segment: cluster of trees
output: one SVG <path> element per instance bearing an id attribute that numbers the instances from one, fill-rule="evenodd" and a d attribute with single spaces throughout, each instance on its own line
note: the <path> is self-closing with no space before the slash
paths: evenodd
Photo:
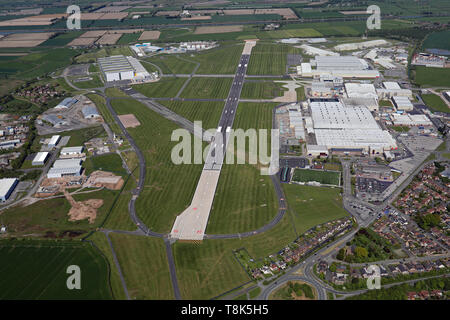
<path id="1" fill-rule="evenodd" d="M 352 240 L 346 245 L 354 247 L 352 254 L 346 254 L 346 249 L 340 249 L 336 257 L 339 260 L 351 263 L 356 263 L 374 261 L 394 258 L 395 256 L 392 250 L 394 247 L 389 241 L 383 238 L 370 229 L 361 228 Z"/>
<path id="2" fill-rule="evenodd" d="M 438 226 L 440 225 L 441 221 L 440 215 L 437 213 L 433 213 L 435 214 L 420 214 L 416 215 L 414 219 L 421 229 L 428 230 L 433 227 Z"/>
<path id="3" fill-rule="evenodd" d="M 302 297 L 303 295 L 308 298 L 310 299 L 314 299 L 314 294 L 312 289 L 309 285 L 296 282 L 295 283 L 291 282 L 288 282 L 288 286 L 287 291 L 289 297 L 291 297 L 293 292 L 298 297 Z"/>

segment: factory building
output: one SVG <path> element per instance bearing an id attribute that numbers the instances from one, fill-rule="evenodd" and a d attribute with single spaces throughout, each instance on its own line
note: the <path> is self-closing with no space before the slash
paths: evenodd
<path id="1" fill-rule="evenodd" d="M 391 150 L 397 148 L 396 142 L 388 132 L 380 128 L 367 107 L 347 107 L 337 100 L 329 100 L 317 99 L 310 102 L 311 115 L 314 128 L 314 133 L 316 140 L 317 146 L 325 146 L 329 151 L 333 149 L 360 150 L 372 154 L 379 154 L 386 150 Z"/>
<path id="2" fill-rule="evenodd" d="M 98 59 L 99 66 L 107 82 L 119 81 L 124 80 L 143 80 L 150 77 L 150 75 L 147 71 L 141 64 L 138 60 L 133 57 L 126 57 L 122 55 L 115 55 L 117 56 L 112 56 Z"/>
<path id="3" fill-rule="evenodd" d="M 446 57 L 442 56 L 439 56 L 427 53 L 418 53 L 413 56 L 411 63 L 413 65 L 417 65 L 429 67 L 433 67 L 444 68 L 446 64 Z"/>
<path id="4" fill-rule="evenodd" d="M 374 40 L 355 43 L 348 43 L 337 45 L 334 48 L 335 50 L 340 51 L 350 51 L 364 49 L 372 47 L 386 45 L 390 43 L 385 40 L 379 39 L 381 40 Z"/>
<path id="5" fill-rule="evenodd" d="M 63 126 L 64 125 L 68 123 L 64 120 L 63 120 L 61 116 L 57 116 L 53 114 L 44 114 L 43 116 L 42 114 L 41 120 L 44 121 L 48 122 L 55 127 Z"/>
<path id="6" fill-rule="evenodd" d="M 299 47 L 303 50 L 304 50 L 307 55 L 316 56 L 339 56 L 339 53 L 336 53 L 331 51 L 318 48 L 304 44 Z"/>
<path id="7" fill-rule="evenodd" d="M 32 166 L 40 166 L 44 165 L 47 160 L 49 156 L 49 152 L 38 152 L 32 161 Z"/>
<path id="8" fill-rule="evenodd" d="M 19 181 L 17 178 L 2 178 L 4 179 L 0 179 L 0 200 L 1 202 L 5 202 L 9 198 L 16 187 Z"/>
<path id="9" fill-rule="evenodd" d="M 309 63 L 302 63 L 297 69 L 298 76 L 319 78 L 325 76 L 347 78 L 378 78 L 380 75 L 377 70 L 371 70 L 367 62 L 363 59 L 352 56 L 317 56 L 313 59 L 311 59 Z"/>
<path id="10" fill-rule="evenodd" d="M 78 102 L 78 100 L 74 98 L 66 98 L 63 100 L 55 106 L 55 109 L 67 109 L 71 107 L 71 106 L 77 102 Z"/>
<path id="11" fill-rule="evenodd" d="M 98 111 L 95 106 L 89 105 L 82 108 L 82 113 L 85 119 L 98 118 L 100 117 L 100 115 Z"/>
<path id="12" fill-rule="evenodd" d="M 392 101 L 397 110 L 409 111 L 413 110 L 414 107 L 408 97 L 400 96 L 393 96 L 392 99 Z"/>
<path id="13" fill-rule="evenodd" d="M 349 107 L 365 107 L 371 112 L 380 110 L 379 109 L 379 107 L 378 100 L 374 98 L 362 98 L 356 97 L 358 98 L 342 98 L 341 102 L 345 103 L 343 104 Z"/>
<path id="14" fill-rule="evenodd" d="M 446 100 L 450 102 L 450 91 L 445 91 L 447 92 L 443 92 L 443 96 L 444 96 Z"/>
<path id="15" fill-rule="evenodd" d="M 20 139 L 14 139 L 12 140 L 8 140 L 0 142 L 0 150 L 4 150 L 13 148 L 17 146 L 20 142 Z"/>
<path id="16" fill-rule="evenodd" d="M 81 174 L 82 168 L 83 167 L 79 166 L 77 167 L 73 167 L 69 168 L 63 167 L 65 168 L 52 168 L 48 171 L 47 176 L 49 178 L 60 178 L 66 176 L 80 176 Z"/>
<path id="17" fill-rule="evenodd" d="M 58 159 L 60 160 L 56 160 L 53 165 L 53 168 L 72 168 L 76 167 L 81 166 L 82 161 L 79 159 Z"/>
<path id="18" fill-rule="evenodd" d="M 404 114 L 392 113 L 390 116 L 393 124 L 396 126 L 410 126 L 408 127 L 417 126 L 430 126 L 434 125 L 432 123 L 426 115 L 422 114 Z"/>
<path id="19" fill-rule="evenodd" d="M 48 146 L 51 147 L 55 147 L 59 142 L 61 137 L 59 135 L 55 135 L 51 137 L 49 143 L 48 141 Z"/>
<path id="20" fill-rule="evenodd" d="M 378 96 L 376 92 L 375 88 L 373 84 L 372 84 L 350 83 L 346 83 L 344 86 L 348 97 L 351 98 L 367 98 L 378 99 Z"/>
<path id="21" fill-rule="evenodd" d="M 60 155 L 63 156 L 79 156 L 82 154 L 83 150 L 83 146 L 76 146 L 74 147 L 65 147 L 61 149 Z"/>

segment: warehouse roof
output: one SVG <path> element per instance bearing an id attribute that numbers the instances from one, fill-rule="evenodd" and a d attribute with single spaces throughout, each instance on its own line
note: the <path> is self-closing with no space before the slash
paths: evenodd
<path id="1" fill-rule="evenodd" d="M 368 64 L 362 59 L 360 59 L 354 56 L 317 56 L 312 60 L 310 61 L 312 65 L 316 65 L 318 70 L 330 70 L 343 69 L 360 70 L 364 70 L 368 68 Z"/>
<path id="2" fill-rule="evenodd" d="M 61 153 L 63 154 L 68 153 L 81 153 L 83 150 L 83 146 L 75 146 L 73 147 L 65 147 L 61 149 Z"/>
<path id="3" fill-rule="evenodd" d="M 41 162 L 45 161 L 46 157 L 47 158 L 49 154 L 49 152 L 38 152 L 32 161 L 33 162 Z"/>
<path id="4" fill-rule="evenodd" d="M 51 145 L 57 145 L 55 144 L 59 141 L 60 137 L 59 135 L 55 135 L 53 136 L 52 136 L 48 144 Z"/>
<path id="5" fill-rule="evenodd" d="M 60 102 L 55 108 L 68 108 L 79 100 L 76 99 L 74 98 L 66 98 Z"/>
<path id="6" fill-rule="evenodd" d="M 2 178 L 4 179 L 0 179 L 0 197 L 5 197 L 12 187 L 16 182 L 19 179 L 15 178 Z"/>
<path id="7" fill-rule="evenodd" d="M 98 111 L 95 106 L 94 106 L 89 105 L 82 108 L 82 112 L 84 116 L 85 117 L 89 117 L 93 115 L 95 116 L 99 116 L 100 115 Z"/>
<path id="8" fill-rule="evenodd" d="M 354 107 L 346 107 L 339 102 L 318 101 L 320 102 L 310 102 L 311 110 L 311 114 L 314 125 L 314 129 L 322 128 L 327 129 L 343 129 L 347 128 L 351 129 L 355 129 L 359 128 L 364 129 L 371 129 L 369 128 L 377 129 L 379 127 L 369 110 L 365 107 L 356 106 Z"/>
<path id="9" fill-rule="evenodd" d="M 396 90 L 401 89 L 401 88 L 397 82 L 392 82 L 393 81 L 389 82 L 383 82 L 383 84 L 384 88 L 392 90 Z"/>
<path id="10" fill-rule="evenodd" d="M 48 172 L 48 176 L 55 175 L 55 174 L 58 175 L 75 174 L 80 173 L 82 168 L 81 166 L 76 166 L 78 167 L 74 167 L 66 168 L 67 167 L 59 168 L 51 168 Z"/>
<path id="11" fill-rule="evenodd" d="M 135 71 L 126 57 L 122 55 L 115 55 L 117 56 L 113 56 L 102 58 L 98 58 L 98 62 L 102 71 L 105 73 L 106 72 L 120 72 Z"/>
<path id="12" fill-rule="evenodd" d="M 53 168 L 70 168 L 77 167 L 81 165 L 81 160 L 79 159 L 64 159 L 62 160 L 56 160 L 53 165 Z"/>
<path id="13" fill-rule="evenodd" d="M 377 99 L 378 97 L 375 88 L 373 84 L 372 84 L 350 83 L 345 83 L 345 87 L 348 97 L 353 98 L 359 98 L 357 97 L 366 98 L 372 98 Z"/>

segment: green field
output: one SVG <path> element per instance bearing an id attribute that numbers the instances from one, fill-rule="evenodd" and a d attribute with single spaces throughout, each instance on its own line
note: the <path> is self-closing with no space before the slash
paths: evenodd
<path id="1" fill-rule="evenodd" d="M 81 31 L 73 31 L 75 32 L 70 32 L 58 34 L 55 36 L 50 38 L 39 45 L 41 47 L 48 46 L 52 46 L 61 47 L 66 45 L 72 41 L 74 39 L 80 36 L 83 32 Z"/>
<path id="2" fill-rule="evenodd" d="M 283 188 L 288 204 L 289 210 L 293 217 L 297 232 L 301 234 L 315 226 L 326 222 L 344 217 L 348 215 L 342 206 L 342 198 L 339 188 L 305 186 L 293 184 L 283 184 Z"/>
<path id="3" fill-rule="evenodd" d="M 282 88 L 282 83 L 276 83 L 272 81 L 266 81 L 250 82 L 246 81 L 243 86 L 241 94 L 241 99 L 272 99 L 283 95 L 283 92 L 288 89 Z"/>
<path id="4" fill-rule="evenodd" d="M 222 45 L 217 48 L 209 50 L 198 54 L 193 57 L 189 57 L 189 59 L 200 63 L 200 67 L 197 71 L 198 74 L 234 74 L 236 71 L 241 55 L 242 55 L 243 45 L 241 42 L 240 44 Z"/>
<path id="5" fill-rule="evenodd" d="M 76 82 L 72 80 L 76 80 L 78 78 L 73 78 L 71 79 L 74 86 L 79 87 L 77 88 L 85 89 L 94 88 L 103 87 L 104 84 L 103 83 L 98 75 L 95 74 L 90 76 L 92 79 L 93 80 L 82 81 Z"/>
<path id="6" fill-rule="evenodd" d="M 58 49 L 53 49 L 29 54 L 25 56 L 18 56 L 15 60 L 1 61 L 0 64 L 0 75 L 4 74 L 5 75 L 22 80 L 28 80 L 37 77 L 41 77 L 58 69 L 66 66 L 70 64 L 73 57 L 78 54 L 78 51 L 66 48 L 62 48 Z"/>
<path id="7" fill-rule="evenodd" d="M 118 175 L 124 176 L 128 173 L 126 171 L 122 165 L 122 160 L 118 154 L 114 153 L 110 153 L 108 154 L 104 154 L 87 158 L 83 165 L 85 169 L 87 175 L 97 170 L 108 171 L 112 172 Z"/>
<path id="8" fill-rule="evenodd" d="M 113 207 L 110 212 L 103 226 L 105 228 L 115 230 L 128 230 L 132 231 L 137 229 L 137 226 L 133 222 L 130 217 L 128 206 L 132 196 L 131 190 L 135 188 L 136 184 L 135 180 L 132 175 L 131 177 L 125 179 L 125 184 L 119 196 L 117 197 Z"/>
<path id="9" fill-rule="evenodd" d="M 247 74 L 252 75 L 284 75 L 286 72 L 287 54 L 300 54 L 300 49 L 290 46 L 282 44 L 264 43 L 258 43 L 252 50 L 251 57 L 248 66 Z"/>
<path id="10" fill-rule="evenodd" d="M 136 90 L 150 98 L 157 97 L 175 97 L 176 95 L 183 85 L 187 78 L 163 78 L 158 81 L 153 83 L 139 84 L 131 86 Z"/>
<path id="11" fill-rule="evenodd" d="M 310 182 L 315 181 L 321 184 L 326 184 L 340 186 L 340 173 L 332 171 L 324 171 L 304 169 L 295 169 L 294 174 L 292 178 L 293 181 L 302 182 Z"/>
<path id="12" fill-rule="evenodd" d="M 144 188 L 136 203 L 136 211 L 139 216 L 150 229 L 159 232 L 166 232 L 170 231 L 176 216 L 180 214 L 190 203 L 202 169 L 202 165 L 174 165 L 171 160 L 171 149 L 179 142 L 171 142 L 172 131 L 178 128 L 175 124 L 152 111 L 142 104 L 132 99 L 125 100 L 113 100 L 112 105 L 118 114 L 134 114 L 141 123 L 139 127 L 127 129 L 143 153 L 147 163 L 147 174 Z"/>
<path id="13" fill-rule="evenodd" d="M 421 96 L 425 103 L 429 108 L 431 111 L 438 112 L 450 113 L 450 109 L 449 108 L 446 104 L 441 98 L 441 97 L 434 94 L 422 94 Z"/>
<path id="14" fill-rule="evenodd" d="M 118 45 L 122 45 L 122 44 L 126 45 L 127 44 L 137 42 L 141 34 L 141 32 L 136 32 L 138 33 L 126 33 L 121 36 L 117 42 Z"/>
<path id="15" fill-rule="evenodd" d="M 431 34 L 427 37 L 423 43 L 422 47 L 425 49 L 437 49 L 450 50 L 450 41 L 447 40 L 450 38 L 450 30 L 444 30 L 446 31 L 436 32 Z"/>
<path id="16" fill-rule="evenodd" d="M 421 66 L 415 66 L 415 76 L 414 81 L 419 85 L 423 87 L 446 87 L 450 88 L 450 68 L 437 68 Z"/>
<path id="17" fill-rule="evenodd" d="M 128 291 L 131 299 L 142 299 L 163 300 L 174 299 L 167 258 L 164 243 L 162 239 L 140 236 L 111 233 L 110 237 L 125 279 Z"/>
<path id="18" fill-rule="evenodd" d="M 290 281 L 285 284 L 276 290 L 271 293 L 268 300 L 295 300 L 301 298 L 301 300 L 311 300 L 316 298 L 317 294 L 313 288 L 309 285 L 301 281 Z"/>
<path id="19" fill-rule="evenodd" d="M 49 299 L 63 300 L 68 299 L 112 299 L 111 290 L 109 284 L 108 264 L 105 258 L 95 249 L 87 243 L 75 242 L 35 241 L 13 241 L 1 240 L 0 245 L 0 256 L 4 262 L 0 268 L 0 272 L 3 276 L 0 280 L 0 300 L 17 299 L 36 300 Z M 66 272 L 69 265 L 78 265 L 81 270 L 81 290 L 68 290 L 66 283 L 69 276 Z"/>
<path id="20" fill-rule="evenodd" d="M 110 87 L 105 89 L 105 94 L 109 97 L 129 97 L 128 95 L 119 89 L 118 88 Z"/>
<path id="21" fill-rule="evenodd" d="M 189 74 L 193 72 L 196 66 L 196 63 L 186 61 L 185 59 L 189 60 L 190 58 L 189 56 L 183 55 L 181 57 L 167 54 L 161 54 L 150 58 L 146 58 L 145 60 L 154 64 L 160 67 L 164 75 L 165 74 Z"/>
<path id="22" fill-rule="evenodd" d="M 224 102 L 195 101 L 163 101 L 164 106 L 165 106 L 181 116 L 193 122 L 196 121 L 202 121 L 202 126 L 205 130 L 213 128 L 217 128 L 218 123 L 224 106 Z"/>
<path id="23" fill-rule="evenodd" d="M 182 98 L 193 98 L 200 99 L 204 98 L 221 99 L 226 99 L 230 90 L 233 79 L 231 78 L 197 78 L 193 77 L 189 82 L 182 92 L 180 96 Z"/>

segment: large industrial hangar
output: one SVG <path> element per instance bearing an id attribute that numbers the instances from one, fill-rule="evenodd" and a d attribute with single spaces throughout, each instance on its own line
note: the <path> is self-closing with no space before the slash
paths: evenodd
<path id="1" fill-rule="evenodd" d="M 316 144 L 307 146 L 308 151 L 317 149 L 317 146 L 321 146 L 321 149 L 326 149 L 330 151 L 337 150 L 362 150 L 367 153 L 374 154 L 381 154 L 386 150 L 397 149 L 397 144 L 388 131 L 382 130 L 377 123 L 368 108 L 363 106 L 355 106 L 349 107 L 345 105 L 337 99 L 313 99 L 310 103 L 311 116 L 313 125 L 313 131 L 315 138 Z"/>
<path id="2" fill-rule="evenodd" d="M 100 68 L 107 82 L 119 81 L 124 80 L 143 80 L 146 78 L 150 77 L 150 75 L 144 67 L 140 63 L 138 60 L 132 57 L 126 57 L 122 55 L 113 56 L 101 58 L 99 58 L 98 61 Z"/>
<path id="3" fill-rule="evenodd" d="M 0 200 L 1 202 L 5 202 L 11 195 L 17 185 L 19 181 L 17 178 L 2 178 L 4 179 L 0 179 Z"/>
<path id="4" fill-rule="evenodd" d="M 297 67 L 297 74 L 303 77 L 311 77 L 318 78 L 322 76 L 330 76 L 346 78 L 378 78 L 380 75 L 378 70 L 372 70 L 364 59 L 361 59 L 354 56 L 317 56 L 313 59 L 311 59 L 309 63 L 303 63 Z"/>

